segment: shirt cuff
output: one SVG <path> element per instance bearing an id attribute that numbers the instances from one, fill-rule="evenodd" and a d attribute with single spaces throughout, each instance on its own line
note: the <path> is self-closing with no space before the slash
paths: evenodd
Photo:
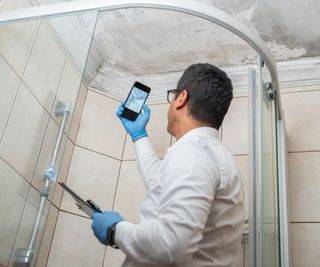
<path id="1" fill-rule="evenodd" d="M 128 238 L 132 232 L 132 228 L 134 227 L 134 224 L 124 221 L 119 221 L 121 222 L 117 223 L 116 228 L 114 239 L 115 244 L 121 249 L 123 250 L 125 248 L 124 245 L 127 241 Z"/>
<path id="2" fill-rule="evenodd" d="M 140 156 L 152 153 L 154 153 L 154 151 L 151 144 L 150 139 L 148 137 L 144 137 L 134 142 L 135 152 L 137 156 Z"/>

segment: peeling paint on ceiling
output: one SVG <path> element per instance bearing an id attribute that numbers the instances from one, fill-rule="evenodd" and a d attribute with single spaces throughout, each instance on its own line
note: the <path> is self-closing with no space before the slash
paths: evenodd
<path id="1" fill-rule="evenodd" d="M 255 53 L 251 47 L 238 37 L 221 27 L 215 25 L 210 22 L 193 16 L 175 12 L 151 9 L 131 9 L 110 12 L 106 12 L 100 15 L 94 40 L 95 46 L 106 63 L 137 75 L 141 75 L 176 71 L 185 69 L 190 63 L 197 62 L 209 61 L 219 65 L 236 65 L 245 61 L 249 61 L 255 58 Z"/>
<path id="2" fill-rule="evenodd" d="M 171 11 L 135 8 L 104 12 L 99 15 L 88 64 L 87 73 L 97 73 L 100 67 L 107 64 L 131 73 L 143 75 L 180 71 L 184 69 L 189 65 L 196 62 L 211 62 L 219 66 L 237 66 L 254 62 L 256 58 L 255 52 L 245 43 L 241 39 L 227 31 L 209 22 L 192 16 Z M 196 1 L 219 8 L 237 18 L 265 41 L 276 60 L 285 60 L 320 56 L 320 0 L 197 0 Z M 36 0 L 49 3 L 56 2 L 71 1 L 73 0 Z M 85 26 L 86 21 L 81 22 Z"/>
<path id="3" fill-rule="evenodd" d="M 170 11 L 134 8 L 130 9 L 113 11 L 100 14 L 94 39 L 94 44 L 102 58 L 103 62 L 132 73 L 142 75 L 176 71 L 182 70 L 192 63 L 208 61 L 220 66 L 234 66 L 252 63 L 256 57 L 255 52 L 239 38 L 231 33 L 205 20 L 188 15 Z M 305 57 L 320 56 L 320 50 L 320 22 L 320 1 L 314 0 L 266 0 L 262 1 L 256 0 L 197 0 L 200 2 L 217 7 L 236 17 L 248 26 L 266 42 L 276 60 L 284 60 Z"/>

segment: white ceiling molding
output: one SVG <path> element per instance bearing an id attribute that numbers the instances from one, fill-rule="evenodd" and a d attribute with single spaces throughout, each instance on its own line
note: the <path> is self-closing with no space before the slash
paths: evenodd
<path id="1" fill-rule="evenodd" d="M 125 99 L 134 81 L 139 81 L 151 87 L 152 89 L 148 102 L 151 104 L 162 103 L 166 103 L 166 90 L 175 88 L 183 72 L 174 72 L 159 74 L 138 76 L 106 64 L 104 64 L 95 78 L 90 84 L 90 88 L 98 91 L 108 96 L 120 101 Z M 310 58 L 306 59 L 278 62 L 277 64 L 280 80 L 281 93 L 287 92 L 319 89 L 320 83 L 320 58 Z M 256 65 L 243 65 L 245 66 L 221 68 L 228 74 L 232 81 L 234 89 L 234 96 L 236 97 L 247 96 L 248 76 L 248 67 L 256 68 Z"/>
<path id="2" fill-rule="evenodd" d="M 298 91 L 313 90 L 320 90 L 320 57 L 314 57 L 312 58 L 308 58 L 289 61 L 277 62 L 278 73 L 279 71 L 280 87 L 281 93 L 288 92 Z"/>

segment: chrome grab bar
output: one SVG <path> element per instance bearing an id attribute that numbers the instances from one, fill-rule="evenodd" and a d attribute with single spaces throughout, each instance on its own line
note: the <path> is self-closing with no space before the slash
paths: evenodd
<path id="1" fill-rule="evenodd" d="M 34 247 L 36 239 L 38 234 L 41 221 L 42 212 L 44 208 L 46 200 L 48 197 L 50 189 L 50 183 L 55 183 L 57 176 L 57 159 L 61 146 L 64 131 L 68 117 L 71 111 L 71 102 L 57 102 L 55 109 L 55 116 L 59 117 L 62 116 L 62 118 L 54 147 L 49 166 L 46 167 L 44 174 L 44 185 L 41 191 L 40 195 L 40 199 L 35 220 L 32 231 L 27 248 L 17 248 L 15 252 L 15 259 L 13 265 L 17 267 L 30 266 L 34 256 Z"/>

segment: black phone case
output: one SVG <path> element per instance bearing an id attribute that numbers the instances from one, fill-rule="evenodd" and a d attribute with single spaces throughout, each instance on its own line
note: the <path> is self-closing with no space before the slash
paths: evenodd
<path id="1" fill-rule="evenodd" d="M 139 115 L 141 111 L 142 107 L 138 113 L 129 109 L 125 107 L 123 112 L 121 116 L 131 121 L 135 121 Z M 148 97 L 151 90 L 150 88 L 143 84 L 138 82 L 135 82 L 132 87 L 125 102 L 125 105 L 128 100 L 130 95 L 131 94 L 134 87 L 138 88 L 143 91 L 149 94 L 147 96 L 145 99 L 144 102 L 145 103 Z"/>

